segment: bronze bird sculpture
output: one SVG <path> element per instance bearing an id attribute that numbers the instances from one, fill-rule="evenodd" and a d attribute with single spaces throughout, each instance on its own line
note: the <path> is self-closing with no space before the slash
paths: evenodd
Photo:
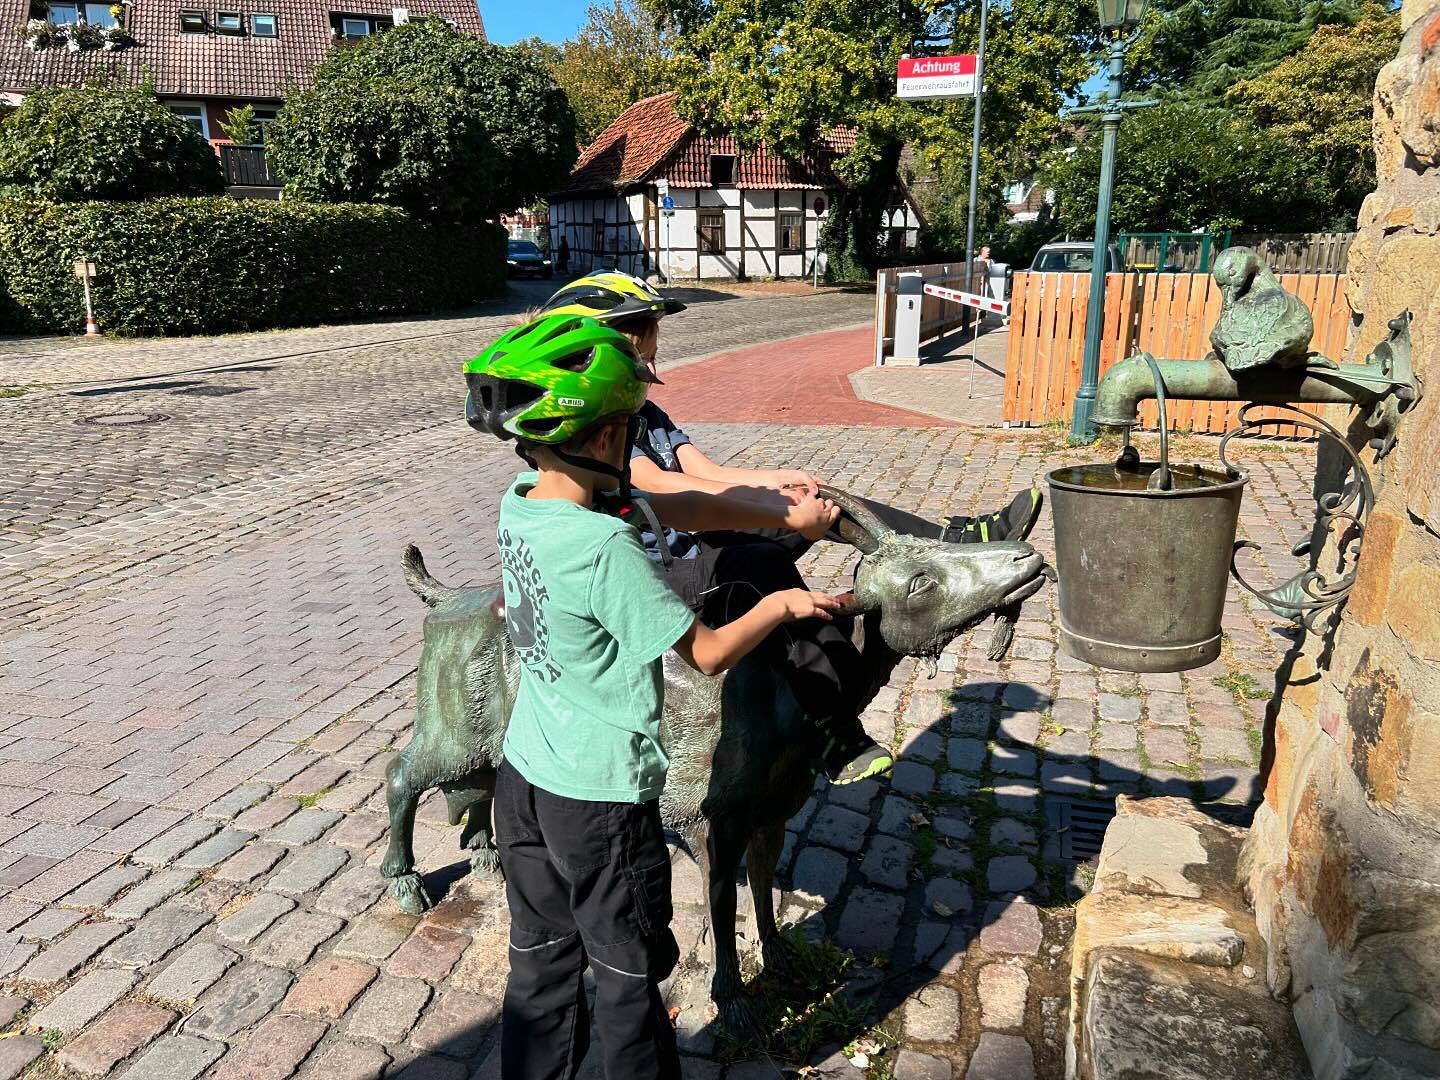
<path id="1" fill-rule="evenodd" d="M 1283 368 L 1301 367 L 1313 360 L 1308 351 L 1315 327 L 1310 312 L 1298 298 L 1286 291 L 1254 250 L 1246 247 L 1232 247 L 1219 254 L 1212 273 L 1223 297 L 1222 309 L 1209 338 L 1216 356 L 1230 372 L 1239 373 L 1271 363 Z M 1334 365 L 1317 356 L 1313 362 Z"/>

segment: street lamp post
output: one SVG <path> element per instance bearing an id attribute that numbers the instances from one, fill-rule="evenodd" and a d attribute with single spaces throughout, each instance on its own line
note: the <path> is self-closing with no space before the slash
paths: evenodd
<path id="1" fill-rule="evenodd" d="M 1098 0 L 1101 27 L 1113 33 L 1108 53 L 1108 86 L 1105 100 L 1099 104 L 1072 109 L 1074 113 L 1100 111 L 1103 128 L 1102 155 L 1090 286 L 1080 386 L 1075 399 L 1070 438 L 1073 443 L 1089 442 L 1094 436 L 1091 419 L 1099 378 L 1099 358 L 1103 324 L 1105 281 L 1108 264 L 1109 229 L 1119 125 L 1125 109 L 1154 105 L 1155 101 L 1121 102 L 1121 78 L 1126 50 L 1133 43 L 1148 0 Z"/>

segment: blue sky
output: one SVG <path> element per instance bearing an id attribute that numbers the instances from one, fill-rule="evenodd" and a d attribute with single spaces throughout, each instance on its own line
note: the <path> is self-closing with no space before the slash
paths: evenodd
<path id="1" fill-rule="evenodd" d="M 545 40 L 558 43 L 572 36 L 583 22 L 589 6 L 595 0 L 478 0 L 488 39 L 498 44 L 507 45 L 524 38 L 538 36 Z"/>

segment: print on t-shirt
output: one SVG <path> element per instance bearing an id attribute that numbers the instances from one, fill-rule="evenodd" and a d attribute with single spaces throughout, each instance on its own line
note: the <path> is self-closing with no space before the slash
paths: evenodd
<path id="1" fill-rule="evenodd" d="M 549 655 L 549 632 L 545 609 L 549 596 L 529 547 L 523 539 L 502 528 L 497 535 L 501 555 L 507 629 L 516 652 L 522 663 L 544 682 L 553 684 L 563 671 Z"/>

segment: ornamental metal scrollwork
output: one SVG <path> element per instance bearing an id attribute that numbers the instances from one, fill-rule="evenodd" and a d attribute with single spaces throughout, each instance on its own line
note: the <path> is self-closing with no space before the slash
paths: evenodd
<path id="1" fill-rule="evenodd" d="M 1294 556 L 1310 556 L 1315 535 L 1329 536 L 1333 525 L 1341 525 L 1336 554 L 1340 576 L 1333 578 L 1315 567 L 1305 569 L 1274 589 L 1260 590 L 1245 580 L 1236 561 L 1241 550 L 1261 550 L 1260 545 L 1250 540 L 1235 541 L 1230 572 L 1239 585 L 1275 612 L 1315 632 L 1322 617 L 1345 601 L 1354 585 L 1366 521 L 1376 501 L 1370 475 L 1360 457 L 1340 431 L 1321 417 L 1293 405 L 1251 402 L 1240 409 L 1238 426 L 1223 435 L 1219 448 L 1220 461 L 1233 476 L 1239 472 L 1225 456 L 1232 438 L 1263 431 L 1286 423 L 1330 441 L 1342 451 L 1350 466 L 1341 489 L 1317 496 L 1317 532 L 1291 549 Z M 1255 416 L 1252 411 L 1263 408 L 1292 415 Z"/>

